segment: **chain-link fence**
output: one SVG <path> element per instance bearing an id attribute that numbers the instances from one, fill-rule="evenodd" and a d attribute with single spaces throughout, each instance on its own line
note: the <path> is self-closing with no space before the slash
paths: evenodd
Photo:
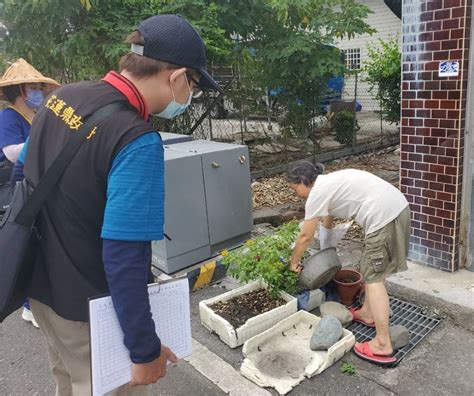
<path id="1" fill-rule="evenodd" d="M 329 95 L 325 95 L 317 105 L 312 117 L 306 128 L 295 133 L 285 129 L 285 118 L 288 112 L 279 102 L 278 89 L 268 92 L 264 90 L 250 89 L 240 81 L 238 74 L 232 68 L 213 73 L 219 77 L 221 85 L 227 87 L 223 96 L 218 97 L 214 94 L 205 94 L 196 100 L 185 115 L 172 122 L 158 121 L 158 130 L 188 134 L 192 131 L 193 139 L 203 139 L 247 145 L 249 147 L 252 172 L 281 165 L 300 159 L 313 157 L 324 152 L 341 150 L 352 147 L 378 142 L 382 145 L 395 141 L 399 133 L 398 125 L 385 122 L 374 93 L 359 75 L 344 76 L 342 89 Z M 346 137 L 350 135 L 350 140 L 338 135 L 342 132 Z M 351 116 L 356 120 L 352 124 Z"/>
<path id="2" fill-rule="evenodd" d="M 375 97 L 376 89 L 371 90 L 369 84 L 365 82 L 363 74 L 354 75 L 346 76 L 344 85 L 343 100 L 348 101 L 354 100 L 360 107 L 356 113 L 357 122 L 360 129 L 357 132 L 357 141 L 362 142 L 373 141 L 379 139 L 382 141 L 388 137 L 399 134 L 399 129 L 397 124 L 385 122 L 379 101 Z"/>

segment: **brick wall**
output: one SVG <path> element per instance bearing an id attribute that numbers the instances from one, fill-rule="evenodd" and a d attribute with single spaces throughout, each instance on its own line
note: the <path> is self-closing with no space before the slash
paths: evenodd
<path id="1" fill-rule="evenodd" d="M 410 203 L 412 214 L 412 233 L 409 259 L 453 272 L 459 268 L 459 240 L 465 119 L 471 0 L 403 0 L 402 49 L 402 110 L 400 187 Z M 455 77 L 438 77 L 439 62 L 445 60 L 459 61 L 459 75 Z"/>

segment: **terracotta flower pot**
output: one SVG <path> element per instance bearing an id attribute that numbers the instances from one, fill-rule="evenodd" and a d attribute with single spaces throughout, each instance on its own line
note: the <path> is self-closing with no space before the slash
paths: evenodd
<path id="1" fill-rule="evenodd" d="M 336 285 L 336 290 L 339 296 L 341 301 L 343 305 L 349 306 L 353 304 L 357 295 L 361 291 L 363 284 L 363 278 L 361 274 L 357 271 L 352 269 L 341 269 L 335 276 L 333 280 Z"/>

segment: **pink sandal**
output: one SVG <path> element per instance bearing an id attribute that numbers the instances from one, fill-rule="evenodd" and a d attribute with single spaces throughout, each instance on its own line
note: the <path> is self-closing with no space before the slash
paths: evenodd
<path id="1" fill-rule="evenodd" d="M 368 322 L 364 320 L 359 316 L 358 317 L 358 312 L 359 310 L 354 308 L 350 308 L 350 311 L 353 317 L 353 321 L 363 324 L 366 326 L 373 328 L 375 328 L 375 323 L 374 321 L 370 322 Z"/>
<path id="2" fill-rule="evenodd" d="M 364 360 L 377 364 L 382 365 L 390 365 L 397 362 L 397 359 L 391 355 L 381 355 L 373 353 L 368 342 L 364 342 L 362 343 L 356 343 L 353 349 L 354 353 L 359 357 Z"/>

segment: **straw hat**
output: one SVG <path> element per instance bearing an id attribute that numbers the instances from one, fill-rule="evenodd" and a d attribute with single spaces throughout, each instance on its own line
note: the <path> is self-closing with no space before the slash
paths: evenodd
<path id="1" fill-rule="evenodd" d="M 50 78 L 44 76 L 32 66 L 28 63 L 22 58 L 20 58 L 7 69 L 4 74 L 0 80 L 0 88 L 8 86 L 26 83 L 43 83 L 47 85 L 47 92 L 61 85 L 54 80 Z M 0 89 L 0 100 L 4 100 L 3 91 L 4 90 Z"/>

